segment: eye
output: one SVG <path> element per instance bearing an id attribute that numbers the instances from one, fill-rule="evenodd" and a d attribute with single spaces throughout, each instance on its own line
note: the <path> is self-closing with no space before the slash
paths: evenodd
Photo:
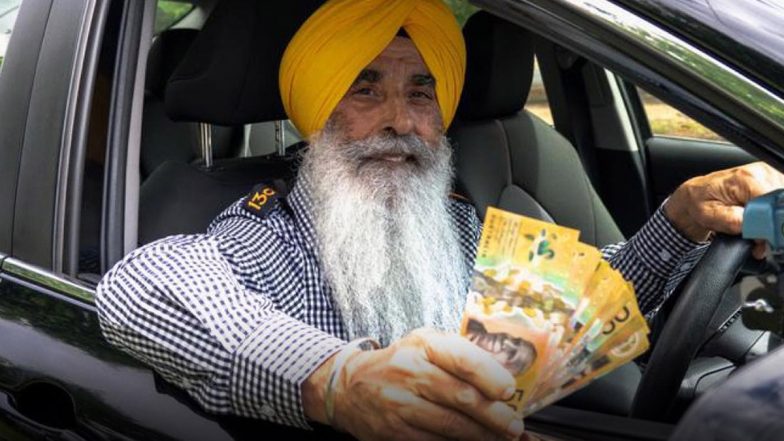
<path id="1" fill-rule="evenodd" d="M 411 97 L 417 99 L 426 100 L 430 101 L 434 99 L 431 93 L 424 91 L 414 91 L 411 93 Z"/>
<path id="2" fill-rule="evenodd" d="M 376 94 L 375 90 L 369 87 L 362 87 L 354 90 L 353 94 L 355 95 L 370 96 L 375 96 Z"/>

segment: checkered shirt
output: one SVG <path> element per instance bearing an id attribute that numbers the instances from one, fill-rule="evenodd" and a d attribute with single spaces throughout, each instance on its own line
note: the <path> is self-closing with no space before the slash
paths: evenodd
<path id="1" fill-rule="evenodd" d="M 318 366 L 344 346 L 347 335 L 318 262 L 307 186 L 299 181 L 285 200 L 279 200 L 263 218 L 243 209 L 241 200 L 229 207 L 213 221 L 206 234 L 171 236 L 137 249 L 112 268 L 98 285 L 96 299 L 102 331 L 111 343 L 155 368 L 165 379 L 189 392 L 207 411 L 251 417 L 309 429 L 301 402 L 301 384 Z M 627 242 L 603 248 L 604 257 L 634 283 L 643 312 L 650 317 L 702 253 L 702 249 L 679 235 L 659 209 L 643 228 Z M 451 200 L 449 208 L 468 267 L 472 267 L 481 228 L 474 209 L 469 204 Z"/>

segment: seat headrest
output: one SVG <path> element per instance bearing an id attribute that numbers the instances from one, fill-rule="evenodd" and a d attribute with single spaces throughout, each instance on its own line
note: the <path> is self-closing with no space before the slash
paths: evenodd
<path id="1" fill-rule="evenodd" d="M 464 121 L 491 119 L 515 114 L 523 108 L 531 87 L 534 65 L 534 46 L 532 37 L 527 31 L 509 22 L 484 11 L 480 11 L 470 17 L 463 30 L 467 52 L 467 64 L 466 79 L 458 111 L 458 118 Z"/>
<path id="2" fill-rule="evenodd" d="M 323 0 L 297 0 L 275 1 L 243 0 L 222 0 L 216 7 L 183 60 L 168 82 L 165 100 L 167 113 L 171 119 L 182 121 L 196 121 L 231 126 L 267 121 L 282 120 L 287 118 L 281 102 L 278 84 L 278 73 L 282 55 L 289 41 L 303 22 L 319 7 Z"/>
<path id="3" fill-rule="evenodd" d="M 148 92 L 163 100 L 167 82 L 174 72 L 198 34 L 198 30 L 192 29 L 170 29 L 162 32 L 158 35 L 150 48 L 148 56 L 145 87 Z"/>

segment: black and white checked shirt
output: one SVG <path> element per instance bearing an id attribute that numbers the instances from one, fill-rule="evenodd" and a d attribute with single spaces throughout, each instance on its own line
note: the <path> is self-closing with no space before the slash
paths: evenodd
<path id="1" fill-rule="evenodd" d="M 276 201 L 276 206 L 263 218 L 245 211 L 240 200 L 214 219 L 206 234 L 168 237 L 135 250 L 109 271 L 98 286 L 96 298 L 102 330 L 108 341 L 155 368 L 164 378 L 189 392 L 208 411 L 258 418 L 309 429 L 301 403 L 301 384 L 313 371 L 345 344 L 346 332 L 318 263 L 307 186 L 300 180 L 285 200 Z M 679 235 L 659 209 L 643 228 L 627 242 L 603 248 L 604 257 L 634 283 L 642 312 L 651 317 L 670 291 L 701 255 L 701 248 Z M 449 207 L 468 267 L 472 267 L 481 228 L 473 206 L 453 200 Z"/>

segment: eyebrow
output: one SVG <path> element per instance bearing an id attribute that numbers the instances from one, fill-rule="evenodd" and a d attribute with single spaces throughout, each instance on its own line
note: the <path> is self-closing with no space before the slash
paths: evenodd
<path id="1" fill-rule="evenodd" d="M 434 86 L 436 81 L 432 75 L 428 74 L 416 74 L 411 77 L 412 82 L 417 86 Z"/>
<path id="2" fill-rule="evenodd" d="M 363 69 L 358 75 L 354 81 L 353 85 L 356 85 L 362 82 L 377 83 L 381 81 L 383 74 L 379 71 L 372 69 Z M 436 79 L 431 74 L 415 74 L 411 76 L 411 82 L 417 86 L 435 86 Z"/>
<path id="3" fill-rule="evenodd" d="M 371 69 L 363 69 L 359 74 L 355 80 L 354 85 L 364 81 L 364 82 L 375 83 L 379 82 L 383 76 L 381 72 Z"/>

